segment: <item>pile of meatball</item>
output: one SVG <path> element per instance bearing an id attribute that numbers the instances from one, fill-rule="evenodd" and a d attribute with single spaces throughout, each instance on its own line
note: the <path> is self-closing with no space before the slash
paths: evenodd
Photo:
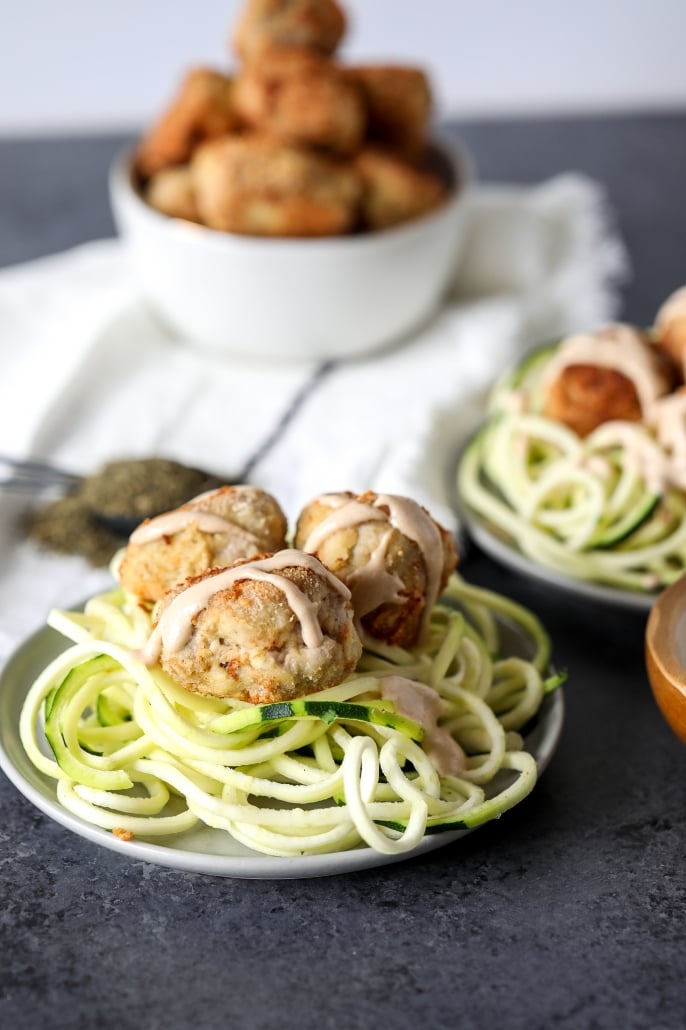
<path id="1" fill-rule="evenodd" d="M 188 72 L 170 106 L 142 139 L 135 153 L 134 174 L 145 201 L 163 214 L 231 233 L 273 237 L 322 237 L 385 229 L 425 214 L 442 203 L 450 187 L 444 174 L 435 169 L 427 139 L 433 104 L 429 80 L 422 69 L 403 65 L 346 66 L 333 57 L 347 27 L 344 12 L 335 0 L 248 0 L 232 38 L 237 64 L 233 74 L 200 66 Z"/>

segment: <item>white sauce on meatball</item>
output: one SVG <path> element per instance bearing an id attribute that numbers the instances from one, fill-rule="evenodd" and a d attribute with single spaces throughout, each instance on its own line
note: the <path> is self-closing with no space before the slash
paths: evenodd
<path id="1" fill-rule="evenodd" d="M 140 653 L 141 660 L 150 665 L 157 663 L 163 648 L 172 654 L 180 651 L 191 637 L 193 630 L 192 620 L 197 613 L 206 607 L 213 595 L 243 580 L 259 580 L 268 582 L 282 591 L 301 626 L 304 646 L 317 647 L 322 643 L 323 635 L 317 614 L 317 608 L 292 580 L 278 574 L 284 569 L 297 566 L 304 567 L 325 579 L 347 601 L 351 597 L 349 589 L 313 556 L 293 549 L 286 549 L 266 558 L 232 567 L 214 575 L 208 576 L 180 591 L 163 611 L 147 643 Z"/>
<path id="2" fill-rule="evenodd" d="M 130 537 L 130 543 L 141 544 L 175 534 L 191 525 L 195 526 L 202 532 L 213 534 L 224 533 L 243 538 L 248 545 L 257 543 L 256 535 L 233 522 L 214 513 L 191 508 L 187 509 L 177 509 L 160 515 L 145 522 L 136 528 Z"/>
<path id="3" fill-rule="evenodd" d="M 327 537 L 339 531 L 373 521 L 388 521 L 390 525 L 416 544 L 422 554 L 427 576 L 426 602 L 422 624 L 425 629 L 432 608 L 439 594 L 444 558 L 442 538 L 437 525 L 418 503 L 408 498 L 394 495 L 378 495 L 371 504 L 348 498 L 344 495 L 325 495 L 319 500 L 335 510 L 312 530 L 303 545 L 303 550 L 315 553 Z M 391 532 L 385 534 L 366 565 L 354 571 L 348 578 L 356 616 L 361 618 L 384 603 L 397 603 L 402 600 L 403 581 L 398 576 L 388 572 L 385 567 L 385 559 Z M 381 508 L 388 508 L 388 516 Z"/>

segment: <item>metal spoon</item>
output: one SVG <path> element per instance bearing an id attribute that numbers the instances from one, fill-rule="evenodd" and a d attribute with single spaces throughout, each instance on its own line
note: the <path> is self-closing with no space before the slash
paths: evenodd
<path id="1" fill-rule="evenodd" d="M 204 489 L 222 485 L 235 485 L 249 482 L 254 468 L 274 447 L 309 396 L 337 365 L 334 361 L 326 361 L 318 365 L 293 396 L 288 406 L 236 475 L 227 478 L 198 469 L 194 470 L 206 476 L 207 482 Z M 0 454 L 0 489 L 31 491 L 60 488 L 63 492 L 78 491 L 89 477 L 84 477 L 54 466 L 49 463 L 32 459 L 16 459 L 10 456 Z M 128 537 L 145 518 L 160 514 L 160 510 L 138 511 L 134 514 L 113 513 L 90 506 L 93 519 L 117 536 Z M 189 500 L 203 490 L 202 486 L 187 497 L 178 501 L 178 505 Z"/>
<path id="2" fill-rule="evenodd" d="M 30 492 L 55 491 L 62 495 L 83 493 L 83 501 L 95 520 L 116 536 L 127 537 L 144 519 L 181 504 L 202 492 L 223 485 L 229 485 L 244 481 L 254 462 L 247 463 L 240 475 L 245 478 L 222 478 L 213 473 L 161 459 L 135 459 L 109 463 L 96 476 L 82 476 L 45 462 L 31 459 L 18 459 L 0 454 L 0 489 L 16 492 Z M 162 469 L 172 477 L 177 466 L 180 474 L 196 473 L 192 477 L 193 487 L 186 491 L 179 491 L 171 502 L 149 503 L 155 491 L 149 496 L 151 474 Z M 124 467 L 131 469 L 140 463 L 140 471 L 145 472 L 143 492 L 132 499 L 130 513 L 117 510 L 118 495 L 117 476 Z M 96 481 L 106 484 L 108 474 L 112 479 L 113 507 L 99 509 L 88 486 Z"/>
<path id="3" fill-rule="evenodd" d="M 16 459 L 0 454 L 0 487 L 4 489 L 17 490 L 39 490 L 57 486 L 65 488 L 78 485 L 82 477 L 47 463 L 35 460 L 23 459 Z"/>

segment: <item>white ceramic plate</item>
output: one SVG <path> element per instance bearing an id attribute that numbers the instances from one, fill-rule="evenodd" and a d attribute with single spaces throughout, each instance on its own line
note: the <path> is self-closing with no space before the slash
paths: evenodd
<path id="1" fill-rule="evenodd" d="M 650 610 L 657 595 L 653 593 L 641 593 L 574 578 L 536 561 L 523 554 L 514 540 L 504 534 L 503 530 L 495 527 L 486 519 L 464 502 L 456 491 L 456 471 L 465 448 L 463 448 L 454 470 L 451 492 L 456 513 L 463 529 L 484 552 L 496 561 L 519 573 L 538 580 L 580 598 L 617 607 L 645 611 Z"/>
<path id="2" fill-rule="evenodd" d="M 461 830 L 429 835 L 411 852 L 398 855 L 384 855 L 364 846 L 344 852 L 295 858 L 281 858 L 261 855 L 236 842 L 228 833 L 201 826 L 172 837 L 156 839 L 156 844 L 141 840 L 121 841 L 109 832 L 89 824 L 64 809 L 57 801 L 54 781 L 37 770 L 27 758 L 19 738 L 19 719 L 25 696 L 37 675 L 67 645 L 63 637 L 46 627 L 34 634 L 15 653 L 0 676 L 0 767 L 24 796 L 51 818 L 73 832 L 99 845 L 133 858 L 192 872 L 229 877 L 274 879 L 319 877 L 375 867 L 410 858 L 446 845 L 473 831 Z M 562 729 L 564 710 L 562 693 L 559 689 L 546 698 L 534 726 L 526 739 L 527 748 L 537 759 L 540 774 L 553 756 Z M 526 639 L 505 626 L 513 638 L 507 649 L 526 654 Z"/>

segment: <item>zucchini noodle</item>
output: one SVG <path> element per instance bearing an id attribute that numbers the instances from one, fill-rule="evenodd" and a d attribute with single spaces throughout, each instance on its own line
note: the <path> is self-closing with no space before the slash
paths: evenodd
<path id="1" fill-rule="evenodd" d="M 158 666 L 148 668 L 135 656 L 151 631 L 151 614 L 120 587 L 90 600 L 82 612 L 53 611 L 47 621 L 72 643 L 39 675 L 24 701 L 19 732 L 28 757 L 41 772 L 55 779 L 58 802 L 80 818 L 124 838 L 172 838 L 199 823 L 227 833 L 255 851 L 274 856 L 312 855 L 365 845 L 387 854 L 411 851 L 429 833 L 475 827 L 502 814 L 527 796 L 537 780 L 536 760 L 524 749 L 521 732 L 536 714 L 547 691 L 557 686 L 563 677 L 548 677 L 549 641 L 538 619 L 512 601 L 468 584 L 455 574 L 440 602 L 433 607 L 428 643 L 411 651 L 364 638 L 364 652 L 355 673 L 338 685 L 290 702 L 264 705 L 188 693 Z M 410 678 L 436 689 L 444 704 L 439 723 L 465 750 L 464 769 L 457 775 L 441 775 L 422 746 L 423 728 L 395 708 L 380 688 L 386 676 Z M 530 643 L 530 657 L 506 654 L 500 642 L 503 619 Z"/>
<path id="2" fill-rule="evenodd" d="M 661 474 L 670 458 L 647 423 L 607 421 L 583 439 L 563 424 L 541 415 L 540 383 L 545 367 L 554 353 L 555 347 L 534 352 L 518 369 L 496 385 L 491 398 L 491 415 L 464 450 L 457 472 L 457 490 L 462 503 L 483 521 L 490 532 L 511 544 L 531 560 L 573 578 L 644 593 L 653 593 L 676 581 L 686 570 L 686 494 Z"/>

